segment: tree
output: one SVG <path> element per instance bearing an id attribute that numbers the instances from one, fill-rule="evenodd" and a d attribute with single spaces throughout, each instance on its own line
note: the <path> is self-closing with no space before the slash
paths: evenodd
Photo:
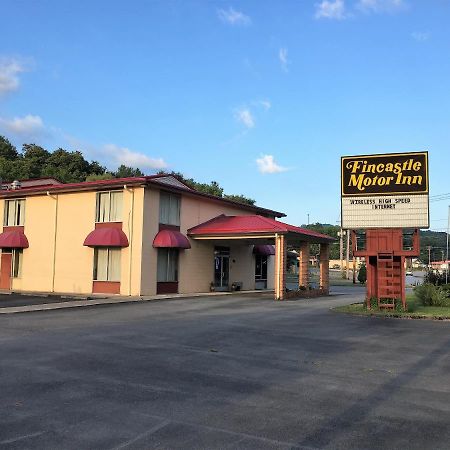
<path id="1" fill-rule="evenodd" d="M 91 174 L 87 176 L 85 181 L 92 181 L 107 180 L 115 178 L 113 174 L 109 172 L 105 172 L 104 174 Z"/>
<path id="2" fill-rule="evenodd" d="M 220 186 L 218 182 L 212 181 L 209 183 L 203 183 L 195 181 L 193 178 L 186 178 L 182 173 L 173 171 L 169 172 L 162 170 L 157 173 L 160 175 L 170 175 L 174 176 L 183 182 L 190 187 L 200 192 L 219 197 L 224 198 L 241 203 L 249 205 L 255 205 L 256 201 L 253 199 L 246 197 L 242 195 L 224 194 L 224 189 Z"/>
<path id="3" fill-rule="evenodd" d="M 22 148 L 22 159 L 21 163 L 25 172 L 26 172 L 26 176 L 20 178 L 37 178 L 41 177 L 43 167 L 45 167 L 50 156 L 50 152 L 39 146 L 35 144 L 24 144 Z"/>
<path id="4" fill-rule="evenodd" d="M 364 284 L 366 282 L 367 278 L 367 272 L 366 265 L 364 264 L 362 264 L 359 270 L 358 275 L 358 281 L 362 284 Z"/>
<path id="5" fill-rule="evenodd" d="M 326 224 L 322 224 L 317 222 L 317 223 L 306 225 L 302 225 L 302 227 L 308 229 L 313 230 L 320 233 L 328 235 L 337 239 L 338 237 L 338 232 L 340 231 L 340 227 L 337 225 Z M 340 259 L 339 250 L 339 246 L 331 243 L 330 248 L 330 259 Z M 319 254 L 319 244 L 311 244 L 311 254 Z"/>
<path id="6" fill-rule="evenodd" d="M 231 200 L 240 203 L 250 205 L 255 205 L 256 201 L 256 200 L 243 196 L 245 195 L 225 194 L 223 197 L 229 200 Z"/>
<path id="7" fill-rule="evenodd" d="M 113 172 L 114 177 L 118 178 L 135 177 L 139 177 L 144 175 L 141 170 L 137 168 L 133 168 L 126 166 L 122 164 L 123 165 L 120 165 L 116 172 Z"/>
<path id="8" fill-rule="evenodd" d="M 0 136 L 0 157 L 2 157 L 6 159 L 7 160 L 15 160 L 19 155 L 15 146 L 14 147 L 6 137 Z"/>
<path id="9" fill-rule="evenodd" d="M 100 165 L 97 161 L 91 161 L 89 165 L 89 170 L 91 174 L 101 175 L 103 174 L 108 173 L 105 167 Z"/>
<path id="10" fill-rule="evenodd" d="M 10 182 L 16 179 L 51 177 L 55 178 L 64 183 L 102 180 L 114 178 L 141 177 L 145 175 L 140 169 L 127 166 L 123 164 L 118 167 L 116 171 L 109 171 L 97 161 L 87 161 L 80 151 L 69 151 L 62 148 L 50 152 L 42 147 L 33 143 L 23 144 L 21 155 L 6 137 L 0 136 L 0 178 Z M 180 172 L 173 172 L 160 171 L 158 174 L 173 175 L 190 187 L 200 192 L 227 199 L 248 205 L 255 205 L 255 200 L 242 195 L 224 194 L 224 190 L 215 180 L 208 183 L 202 183 L 191 178 L 187 178 Z"/>
<path id="11" fill-rule="evenodd" d="M 143 174 L 140 169 L 121 165 L 115 173 L 108 172 L 106 168 L 96 161 L 90 161 L 86 160 L 80 151 L 70 151 L 60 148 L 53 152 L 48 151 L 42 147 L 33 143 L 27 143 L 22 145 L 22 154 L 18 153 L 16 149 L 6 137 L 0 136 L 0 178 L 10 182 L 16 179 L 22 179 L 46 177 L 53 177 L 65 183 L 72 182 L 81 182 L 87 179 L 108 179 L 114 177 L 123 177 L 142 176 Z"/>

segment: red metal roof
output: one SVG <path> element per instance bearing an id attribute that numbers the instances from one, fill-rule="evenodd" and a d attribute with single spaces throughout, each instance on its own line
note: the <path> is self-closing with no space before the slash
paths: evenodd
<path id="1" fill-rule="evenodd" d="M 88 234 L 83 244 L 84 246 L 93 247 L 126 247 L 129 245 L 127 237 L 124 232 L 120 229 L 115 227 L 104 227 L 100 228 L 97 228 Z"/>
<path id="2" fill-rule="evenodd" d="M 190 249 L 191 247 L 188 238 L 178 231 L 174 230 L 164 229 L 159 232 L 154 239 L 153 243 L 153 247 L 158 248 L 167 248 Z"/>
<path id="3" fill-rule="evenodd" d="M 29 244 L 28 240 L 23 231 L 17 230 L 7 231 L 0 233 L 0 248 L 28 248 Z"/>
<path id="4" fill-rule="evenodd" d="M 331 241 L 336 240 L 329 236 L 307 229 L 302 228 L 288 224 L 269 218 L 257 215 L 229 216 L 221 215 L 188 230 L 188 234 L 193 236 L 210 235 L 231 235 L 229 236 L 244 234 L 265 234 L 263 233 L 273 234 L 277 233 L 282 234 L 294 233 L 309 240 L 324 241 Z"/>

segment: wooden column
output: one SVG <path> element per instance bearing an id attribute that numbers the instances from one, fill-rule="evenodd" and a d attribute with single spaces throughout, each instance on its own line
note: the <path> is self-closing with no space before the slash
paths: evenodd
<path id="1" fill-rule="evenodd" d="M 302 242 L 299 248 L 299 287 L 303 285 L 306 289 L 309 284 L 309 270 L 310 248 L 309 243 L 305 242 Z"/>
<path id="2" fill-rule="evenodd" d="M 320 256 L 319 254 L 320 262 L 320 288 L 324 290 L 327 295 L 329 292 L 329 255 L 330 247 L 328 243 L 326 244 L 320 244 Z"/>
<path id="3" fill-rule="evenodd" d="M 287 248 L 285 235 L 275 235 L 275 300 L 283 300 L 285 296 L 285 282 L 286 260 Z"/>

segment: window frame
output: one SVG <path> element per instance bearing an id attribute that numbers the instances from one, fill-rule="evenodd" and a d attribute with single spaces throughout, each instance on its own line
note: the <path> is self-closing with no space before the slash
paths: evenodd
<path id="1" fill-rule="evenodd" d="M 100 191 L 96 192 L 96 198 L 95 219 L 95 223 L 123 223 L 123 190 L 109 190 L 107 191 Z M 121 202 L 120 215 L 121 217 L 117 220 L 111 220 L 111 199 L 112 195 L 112 194 L 121 193 Z M 102 194 L 108 194 L 107 220 L 100 220 L 100 199 Z"/>
<path id="2" fill-rule="evenodd" d="M 161 190 L 159 198 L 159 224 L 165 225 L 176 226 L 180 227 L 181 221 L 181 195 L 173 192 Z M 162 202 L 161 200 L 163 196 L 167 196 L 169 200 L 168 215 L 168 221 L 162 221 Z M 174 199 L 176 199 L 177 207 L 177 218 L 176 223 L 171 223 L 171 218 L 172 206 L 174 203 Z"/>
<path id="3" fill-rule="evenodd" d="M 94 247 L 93 266 L 93 281 L 104 282 L 121 282 L 121 262 L 122 257 L 121 248 L 109 247 Z M 118 252 L 119 256 L 118 267 L 118 275 L 117 279 L 111 279 L 111 275 L 110 256 L 111 252 Z M 105 279 L 99 279 L 98 274 L 99 261 L 98 258 L 99 251 L 106 251 L 106 256 L 105 261 L 106 267 L 104 267 L 106 275 Z"/>
<path id="4" fill-rule="evenodd" d="M 21 278 L 22 274 L 23 262 L 23 249 L 19 248 L 13 248 L 11 252 L 12 255 L 11 260 L 11 278 Z"/>
<path id="5" fill-rule="evenodd" d="M 6 199 L 5 202 L 4 209 L 3 226 L 7 227 L 16 226 L 24 226 L 25 222 L 26 198 L 18 198 L 16 199 Z M 14 213 L 13 224 L 8 224 L 10 217 L 9 210 L 10 210 L 9 206 L 12 202 L 14 205 Z M 17 220 L 18 210 L 20 213 L 19 220 Z M 19 210 L 18 205 L 23 205 Z"/>

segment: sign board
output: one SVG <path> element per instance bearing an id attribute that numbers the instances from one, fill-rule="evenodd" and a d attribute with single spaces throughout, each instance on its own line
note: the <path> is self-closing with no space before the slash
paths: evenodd
<path id="1" fill-rule="evenodd" d="M 346 156 L 341 158 L 341 214 L 342 228 L 347 229 L 382 228 L 429 228 L 428 159 L 428 152 L 417 152 L 413 153 L 403 153 L 372 155 Z"/>

